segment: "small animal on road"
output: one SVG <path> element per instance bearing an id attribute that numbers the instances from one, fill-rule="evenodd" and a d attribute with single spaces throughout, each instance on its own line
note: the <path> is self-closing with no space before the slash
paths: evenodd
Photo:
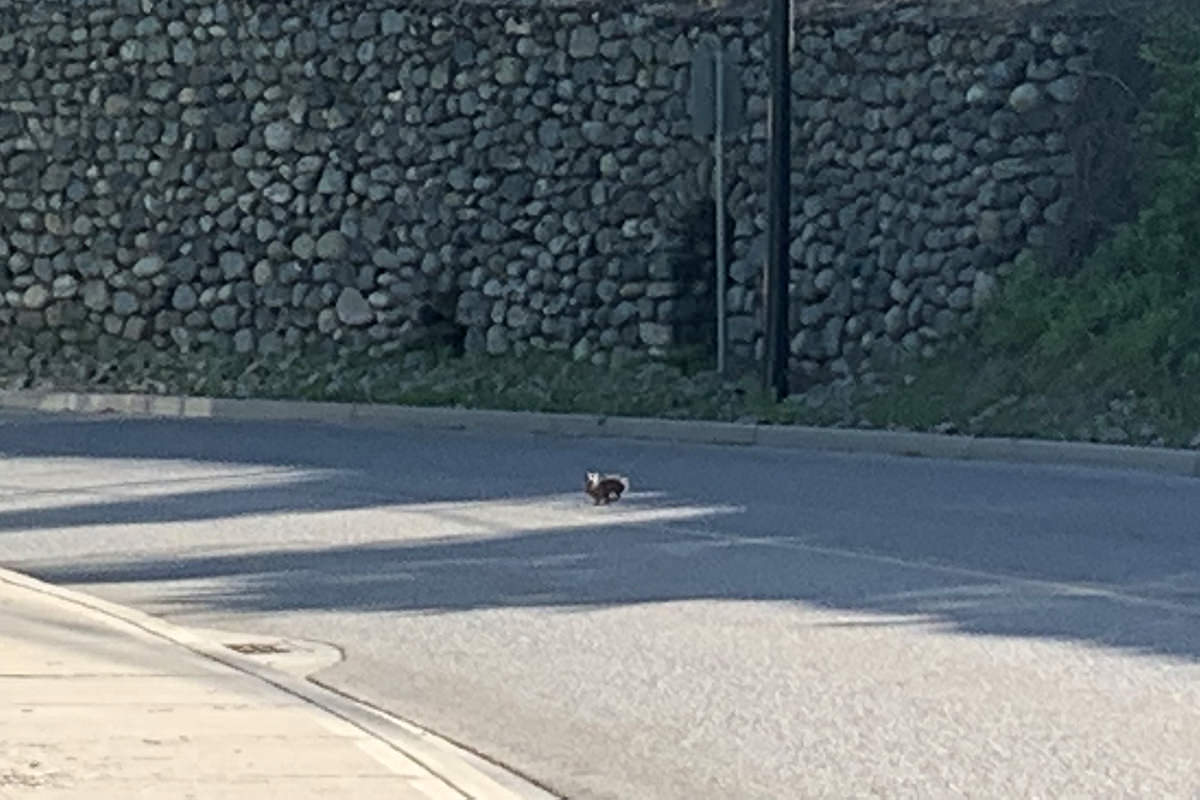
<path id="1" fill-rule="evenodd" d="M 602 475 L 598 472 L 587 472 L 585 480 L 585 492 L 593 499 L 594 505 L 605 504 L 620 499 L 621 494 L 629 489 L 629 481 L 627 477 L 616 475 Z"/>

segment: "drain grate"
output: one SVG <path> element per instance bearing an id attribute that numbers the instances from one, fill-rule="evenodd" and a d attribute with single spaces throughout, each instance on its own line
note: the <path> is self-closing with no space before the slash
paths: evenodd
<path id="1" fill-rule="evenodd" d="M 237 643 L 233 644 L 226 644 L 227 648 L 244 655 L 262 655 L 287 653 L 291 651 L 288 648 L 282 645 L 275 643 Z"/>

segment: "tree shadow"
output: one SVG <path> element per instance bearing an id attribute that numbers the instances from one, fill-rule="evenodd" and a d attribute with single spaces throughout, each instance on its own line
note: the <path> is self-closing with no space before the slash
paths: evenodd
<path id="1" fill-rule="evenodd" d="M 0 512 L 0 530 L 10 532 L 149 522 L 157 524 L 284 512 L 390 508 L 398 531 L 377 533 L 359 544 L 292 546 L 249 540 L 235 552 L 187 554 L 175 550 L 103 557 L 27 559 L 13 565 L 49 581 L 73 584 L 172 584 L 175 607 L 241 613 L 313 610 L 363 612 L 448 613 L 487 608 L 537 608 L 561 611 L 689 600 L 790 603 L 854 614 L 836 625 L 929 625 L 968 634 L 1051 639 L 1196 660 L 1200 655 L 1200 538 L 1195 537 L 1200 498 L 1191 480 L 1117 472 L 664 444 L 408 431 L 381 432 L 326 426 L 120 422 L 88 423 L 86 433 L 72 433 L 67 422 L 51 436 L 42 421 L 16 436 L 12 427 L 0 431 L 0 446 L 10 466 L 30 458 L 169 459 L 295 469 L 306 478 L 267 487 L 248 486 L 41 508 L 8 508 Z M 579 493 L 563 493 L 580 463 L 633 464 L 643 485 L 615 507 L 593 509 Z M 439 520 L 454 522 L 452 534 L 440 535 Z"/>

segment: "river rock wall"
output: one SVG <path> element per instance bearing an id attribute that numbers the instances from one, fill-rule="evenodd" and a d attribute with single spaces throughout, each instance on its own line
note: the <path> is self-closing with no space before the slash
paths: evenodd
<path id="1" fill-rule="evenodd" d="M 297 348 L 361 350 L 376 355 L 440 343 L 469 352 L 509 353 L 544 347 L 597 361 L 684 345 L 711 345 L 714 307 L 711 144 L 692 135 L 686 100 L 691 55 L 702 34 L 718 32 L 746 87 L 745 125 L 726 150 L 730 275 L 726 287 L 731 348 L 745 362 L 761 354 L 767 94 L 763 21 L 757 15 L 553 6 L 427 6 L 368 0 L 291 0 L 275 3 L 192 0 L 87 0 L 83 2 L 0 0 L 0 324 L 11 358 L 122 346 L 267 354 Z M 1069 225 L 1079 184 L 1072 128 L 1079 116 L 1098 35 L 1088 20 L 938 17 L 921 5 L 836 19 L 798 19 L 794 57 L 792 368 L 800 382 L 864 371 L 874 354 L 928 348 L 973 318 L 1005 263 L 1023 247 L 1049 244 Z"/>

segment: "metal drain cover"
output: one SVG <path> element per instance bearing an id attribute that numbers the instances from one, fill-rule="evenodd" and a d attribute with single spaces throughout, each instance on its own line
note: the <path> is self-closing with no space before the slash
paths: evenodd
<path id="1" fill-rule="evenodd" d="M 244 655 L 262 655 L 287 653 L 291 651 L 288 648 L 280 644 L 259 642 L 260 643 L 246 643 L 226 644 L 227 648 Z"/>

